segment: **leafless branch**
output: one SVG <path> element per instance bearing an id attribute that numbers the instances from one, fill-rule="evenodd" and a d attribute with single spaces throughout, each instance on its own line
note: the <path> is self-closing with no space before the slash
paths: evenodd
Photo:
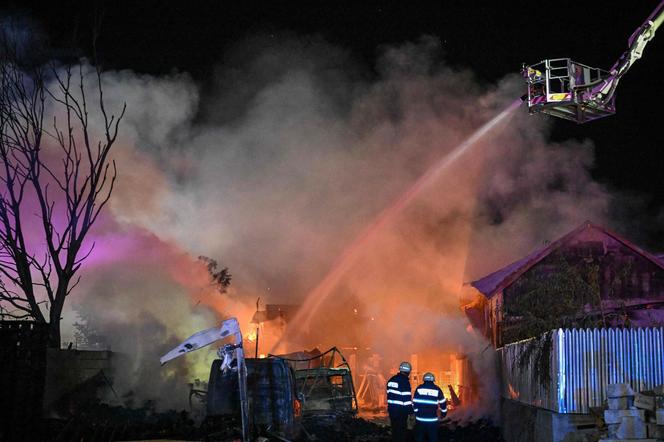
<path id="1" fill-rule="evenodd" d="M 86 79 L 87 73 L 85 66 L 50 66 L 24 68 L 17 62 L 10 47 L 0 48 L 0 279 L 0 301 L 17 309 L 12 313 L 2 313 L 9 316 L 31 317 L 37 321 L 54 323 L 59 333 L 59 322 L 65 299 L 80 282 L 79 268 L 94 250 L 94 243 L 86 253 L 82 251 L 84 240 L 110 198 L 117 178 L 117 165 L 109 155 L 119 133 L 119 128 L 126 112 L 126 103 L 117 116 L 108 112 L 104 102 L 101 68 L 95 67 L 97 95 L 94 106 L 90 106 Z M 26 206 L 26 200 L 35 205 L 40 226 L 38 243 L 44 245 L 45 250 L 31 250 L 26 239 L 25 216 L 34 212 Z M 95 111 L 102 122 L 101 133 L 93 132 L 90 120 Z M 29 234 L 32 239 L 37 234 L 32 227 Z M 48 321 L 41 309 L 48 311 Z M 49 302 L 39 301 L 41 296 Z M 1 37 L 0 44 L 7 43 Z"/>

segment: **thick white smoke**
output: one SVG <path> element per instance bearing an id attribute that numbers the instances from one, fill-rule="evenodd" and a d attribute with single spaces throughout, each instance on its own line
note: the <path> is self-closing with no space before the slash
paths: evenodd
<path id="1" fill-rule="evenodd" d="M 118 185 L 111 202 L 108 226 L 94 234 L 139 242 L 111 262 L 83 267 L 85 282 L 70 301 L 95 330 L 117 343 L 112 347 L 139 355 L 133 377 L 143 388 L 145 397 L 165 390 L 142 373 L 156 372 L 157 355 L 191 333 L 215 325 L 216 318 L 238 314 L 246 327 L 257 296 L 267 303 L 300 303 L 359 231 L 433 163 L 523 92 L 520 78 L 511 76 L 494 85 L 481 85 L 469 71 L 444 64 L 435 38 L 385 49 L 374 70 L 366 69 L 343 50 L 318 40 L 293 37 L 272 41 L 258 37 L 240 44 L 217 69 L 214 86 L 202 89 L 185 74 L 157 78 L 125 71 L 105 73 L 104 85 L 108 108 L 116 108 L 126 100 L 127 114 L 115 154 L 119 169 Z M 391 364 L 414 352 L 434 347 L 459 348 L 475 353 L 486 343 L 467 333 L 459 308 L 458 289 L 463 281 L 480 276 L 528 253 L 544 239 L 554 239 L 588 218 L 603 224 L 609 201 L 608 193 L 590 178 L 593 156 L 591 142 L 549 143 L 547 122 L 520 109 L 509 122 L 487 137 L 407 209 L 394 224 L 379 234 L 343 279 L 315 329 L 300 345 L 343 345 L 362 338 Z M 232 270 L 234 289 L 225 295 L 209 295 L 197 306 L 196 292 L 207 283 L 195 256 L 213 257 Z M 345 312 L 353 303 L 377 324 L 357 335 L 348 331 L 356 326 Z"/>

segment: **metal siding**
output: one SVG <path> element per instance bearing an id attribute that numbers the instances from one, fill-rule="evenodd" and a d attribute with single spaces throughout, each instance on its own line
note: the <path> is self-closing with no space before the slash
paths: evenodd
<path id="1" fill-rule="evenodd" d="M 503 396 L 561 413 L 588 413 L 590 408 L 601 406 L 606 399 L 606 385 L 612 383 L 629 383 L 635 391 L 643 391 L 664 383 L 664 327 L 653 328 L 623 329 L 559 329 L 552 333 L 551 368 L 551 384 L 548 389 L 534 379 L 532 356 L 525 368 L 518 367 L 518 358 L 531 340 L 510 344 L 498 349 L 499 359 L 502 365 Z"/>

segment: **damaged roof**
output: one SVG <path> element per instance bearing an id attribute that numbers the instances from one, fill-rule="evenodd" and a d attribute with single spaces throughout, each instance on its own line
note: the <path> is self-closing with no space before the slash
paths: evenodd
<path id="1" fill-rule="evenodd" d="M 277 319 L 281 319 L 285 322 L 289 322 L 296 313 L 300 306 L 299 305 L 279 304 L 267 304 L 264 310 L 256 311 L 250 322 L 253 323 L 258 323 L 270 321 Z"/>
<path id="2" fill-rule="evenodd" d="M 633 251 L 635 253 L 645 258 L 664 270 L 664 262 L 656 256 L 640 248 L 629 241 L 601 226 L 592 224 L 590 221 L 587 221 L 572 231 L 555 241 L 542 248 L 535 251 L 525 257 L 506 266 L 478 280 L 467 283 L 478 290 L 488 298 L 492 297 L 509 286 L 514 282 L 523 274 L 536 264 L 564 245 L 566 245 L 583 232 L 589 229 L 594 229 L 614 239 Z"/>

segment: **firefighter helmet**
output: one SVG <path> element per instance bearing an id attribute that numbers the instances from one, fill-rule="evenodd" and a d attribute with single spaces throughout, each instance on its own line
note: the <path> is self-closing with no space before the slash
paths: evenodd
<path id="1" fill-rule="evenodd" d="M 399 366 L 399 371 L 405 373 L 410 373 L 411 371 L 411 365 L 409 362 L 403 361 Z"/>
<path id="2" fill-rule="evenodd" d="M 425 381 L 435 382 L 435 377 L 433 373 L 429 372 L 428 372 L 424 374 L 423 379 Z"/>

